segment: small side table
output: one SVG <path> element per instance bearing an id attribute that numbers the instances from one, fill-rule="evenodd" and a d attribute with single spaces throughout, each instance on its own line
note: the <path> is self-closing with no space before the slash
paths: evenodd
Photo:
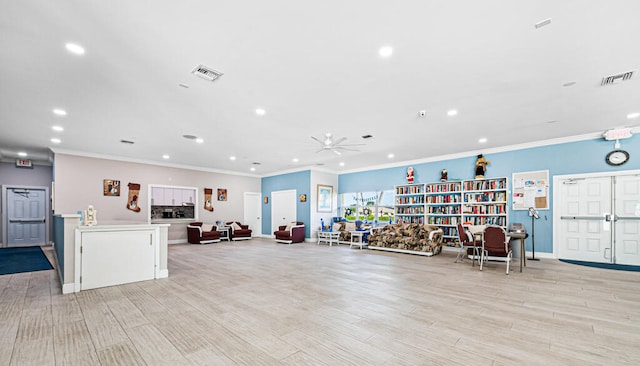
<path id="1" fill-rule="evenodd" d="M 362 251 L 363 247 L 364 246 L 368 244 L 363 242 L 363 237 L 366 232 L 367 231 L 350 231 L 351 237 L 350 247 L 351 249 L 353 245 L 355 245 L 359 246 Z M 354 242 L 354 238 L 356 238 L 359 240 L 355 241 Z"/>
<path id="2" fill-rule="evenodd" d="M 230 234 L 230 229 L 232 229 L 228 226 L 218 226 L 217 229 L 217 231 L 221 232 L 221 240 L 224 240 L 231 241 Z"/>
<path id="3" fill-rule="evenodd" d="M 337 232 L 318 231 L 317 233 L 318 237 L 318 241 L 317 244 L 320 244 L 321 242 L 328 243 L 330 247 L 334 241 L 336 244 L 340 244 L 339 243 L 340 232 L 335 231 Z"/>

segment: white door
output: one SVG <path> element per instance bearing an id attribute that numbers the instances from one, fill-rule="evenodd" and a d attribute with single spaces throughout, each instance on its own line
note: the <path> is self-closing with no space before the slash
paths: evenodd
<path id="1" fill-rule="evenodd" d="M 559 258 L 593 262 L 633 265 L 640 265 L 640 175 L 636 174 L 621 175 L 614 176 L 586 177 L 560 179 L 557 186 L 559 201 L 559 222 L 557 240 Z"/>
<path id="2" fill-rule="evenodd" d="M 278 230 L 279 226 L 296 220 L 297 216 L 296 206 L 297 192 L 296 190 L 286 190 L 284 191 L 278 191 L 272 192 L 271 199 L 272 197 L 271 222 L 272 229 L 270 234 Z"/>
<path id="3" fill-rule="evenodd" d="M 636 265 L 640 265 L 640 176 L 637 175 L 615 177 L 615 205 L 614 228 L 614 256 L 616 264 Z"/>
<path id="4" fill-rule="evenodd" d="M 46 203 L 48 199 L 47 194 L 45 189 L 10 188 L 6 191 L 7 213 L 7 246 L 21 246 L 42 245 L 46 244 L 46 229 L 48 212 Z"/>
<path id="5" fill-rule="evenodd" d="M 262 233 L 261 206 L 261 194 L 252 192 L 244 192 L 244 219 L 243 223 L 250 226 L 248 227 L 252 230 L 252 236 L 257 236 Z"/>

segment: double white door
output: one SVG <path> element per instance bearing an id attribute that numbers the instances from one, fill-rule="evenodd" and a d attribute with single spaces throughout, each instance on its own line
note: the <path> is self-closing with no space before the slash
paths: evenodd
<path id="1" fill-rule="evenodd" d="M 558 254 L 560 258 L 584 261 L 633 265 L 640 265 L 640 174 L 629 174 L 625 175 L 593 177 L 570 177 L 558 180 L 556 185 L 559 203 L 558 207 L 559 213 L 556 241 L 559 250 Z"/>

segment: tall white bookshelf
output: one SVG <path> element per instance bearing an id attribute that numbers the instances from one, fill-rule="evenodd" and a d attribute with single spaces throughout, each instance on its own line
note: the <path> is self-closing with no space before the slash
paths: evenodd
<path id="1" fill-rule="evenodd" d="M 409 184 L 405 185 L 395 186 L 395 195 L 394 206 L 396 223 L 417 223 L 421 224 L 425 222 L 425 184 Z"/>
<path id="2" fill-rule="evenodd" d="M 493 178 L 401 185 L 395 187 L 395 208 L 396 222 L 411 223 L 425 223 L 440 227 L 444 233 L 444 245 L 449 246 L 456 246 L 458 241 L 457 225 L 467 223 L 471 225 L 497 225 L 506 228 L 508 215 L 507 196 L 507 178 Z"/>

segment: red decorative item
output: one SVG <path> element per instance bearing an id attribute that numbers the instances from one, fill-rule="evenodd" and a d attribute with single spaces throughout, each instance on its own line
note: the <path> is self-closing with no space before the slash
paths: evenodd
<path id="1" fill-rule="evenodd" d="M 409 184 L 413 184 L 414 182 L 414 168 L 410 166 L 407 169 L 406 177 L 408 185 Z"/>

